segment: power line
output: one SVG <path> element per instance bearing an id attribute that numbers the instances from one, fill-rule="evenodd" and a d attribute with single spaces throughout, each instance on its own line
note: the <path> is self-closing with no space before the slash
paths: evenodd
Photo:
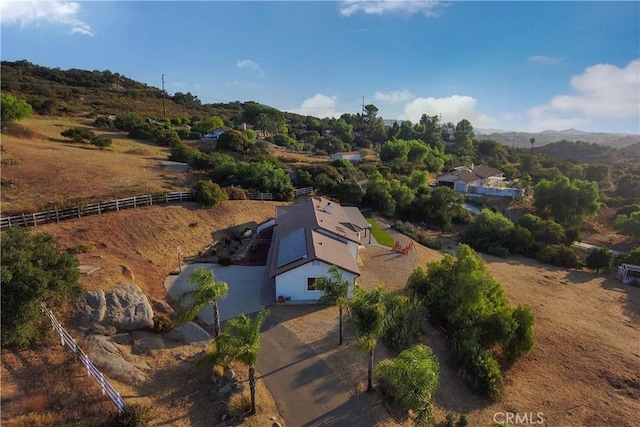
<path id="1" fill-rule="evenodd" d="M 165 99 L 164 74 L 162 74 L 162 96 L 163 114 L 163 118 L 166 118 L 166 114 Z"/>

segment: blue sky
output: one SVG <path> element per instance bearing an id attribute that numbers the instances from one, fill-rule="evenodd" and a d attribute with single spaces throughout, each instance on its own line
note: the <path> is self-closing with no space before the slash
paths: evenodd
<path id="1" fill-rule="evenodd" d="M 282 110 L 323 117 L 360 112 L 362 101 L 375 104 L 383 118 L 418 120 L 422 114 L 441 114 L 443 122 L 467 119 L 476 127 L 529 131 L 575 128 L 587 131 L 640 133 L 640 2 L 579 2 L 386 1 L 222 2 L 88 2 L 10 2 L 0 1 L 2 60 L 25 60 L 49 67 L 110 70 L 160 88 L 163 73 L 167 92 L 191 92 L 206 103 L 254 100 Z"/>

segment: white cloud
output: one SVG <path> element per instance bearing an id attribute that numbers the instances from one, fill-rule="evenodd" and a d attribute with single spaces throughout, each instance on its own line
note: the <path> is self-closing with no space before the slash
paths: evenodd
<path id="1" fill-rule="evenodd" d="M 536 63 L 543 65 L 550 65 L 558 63 L 564 60 L 562 58 L 547 56 L 531 56 L 527 59 L 531 62 Z"/>
<path id="2" fill-rule="evenodd" d="M 528 111 L 531 129 L 539 130 L 550 129 L 560 129 L 588 125 L 601 119 L 640 119 L 640 58 L 630 62 L 626 67 L 622 68 L 609 64 L 599 64 L 586 68 L 584 73 L 573 76 L 569 82 L 575 94 L 554 96 L 548 104 L 533 107 Z"/>
<path id="3" fill-rule="evenodd" d="M 71 34 L 82 34 L 92 36 L 91 27 L 86 23 L 76 18 L 80 8 L 79 3 L 73 2 L 55 1 L 4 1 L 0 2 L 0 22 L 3 24 L 19 24 L 23 26 L 45 22 L 67 26 L 71 27 Z"/>
<path id="4" fill-rule="evenodd" d="M 350 16 L 355 13 L 362 12 L 366 14 L 372 14 L 376 15 L 391 14 L 409 15 L 419 13 L 421 13 L 428 17 L 434 17 L 438 16 L 437 9 L 447 5 L 439 1 L 429 0 L 416 0 L 412 1 L 392 0 L 367 0 L 365 1 L 351 0 L 340 2 L 339 11 L 342 16 Z"/>
<path id="5" fill-rule="evenodd" d="M 486 128 L 494 126 L 494 120 L 486 115 L 477 113 L 475 109 L 477 102 L 475 98 L 467 96 L 454 95 L 446 98 L 435 98 L 431 97 L 425 98 L 417 98 L 406 104 L 404 110 L 405 118 L 414 122 L 418 122 L 423 114 L 432 115 L 442 115 L 441 123 L 451 122 L 456 123 L 463 119 L 467 119 L 476 127 Z"/>
<path id="6" fill-rule="evenodd" d="M 307 115 L 320 118 L 333 117 L 337 117 L 341 115 L 341 113 L 336 112 L 337 96 L 330 97 L 319 93 L 303 101 L 301 107 L 293 109 L 290 111 L 302 115 Z"/>
<path id="7" fill-rule="evenodd" d="M 259 63 L 256 62 L 248 59 L 244 59 L 246 60 L 238 60 L 235 65 L 239 68 L 245 68 L 250 69 L 256 71 L 259 75 L 263 76 L 265 74 Z"/>
<path id="8" fill-rule="evenodd" d="M 507 112 L 506 113 L 502 113 L 500 116 L 502 119 L 511 121 L 512 120 L 519 120 L 522 118 L 522 114 L 518 112 L 513 113 Z"/>
<path id="9" fill-rule="evenodd" d="M 374 99 L 381 102 L 391 103 L 392 104 L 409 101 L 415 98 L 413 94 L 407 90 L 401 91 L 395 91 L 386 93 L 380 92 L 374 92 Z"/>

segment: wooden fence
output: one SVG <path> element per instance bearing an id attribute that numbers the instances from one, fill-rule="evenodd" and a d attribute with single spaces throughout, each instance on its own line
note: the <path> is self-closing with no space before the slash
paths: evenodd
<path id="1" fill-rule="evenodd" d="M 123 411 L 126 404 L 124 400 L 92 362 L 58 321 L 49 308 L 43 302 L 40 307 L 50 320 L 55 331 L 59 334 L 62 346 L 67 346 L 87 369 L 87 373 L 97 381 L 101 388 L 103 394 L 108 396 L 119 412 Z"/>
<path id="2" fill-rule="evenodd" d="M 104 202 L 88 204 L 66 209 L 59 209 L 43 212 L 24 214 L 8 217 L 0 218 L 0 230 L 16 226 L 33 226 L 91 215 L 102 214 L 108 212 L 172 202 L 194 201 L 194 192 L 173 192 L 159 195 L 146 195 L 108 201 Z"/>
<path id="3" fill-rule="evenodd" d="M 99 215 L 108 212 L 172 202 L 189 202 L 195 200 L 195 194 L 190 191 L 188 192 L 174 192 L 157 195 L 145 195 L 96 203 L 88 204 L 66 209 L 58 209 L 44 212 L 32 213 L 24 213 L 20 215 L 0 218 L 0 231 L 15 226 L 25 226 L 23 227 L 35 226 L 90 215 Z M 273 193 L 248 193 L 247 197 L 252 200 L 274 200 Z M 313 187 L 307 187 L 294 190 L 296 197 L 313 192 Z"/>

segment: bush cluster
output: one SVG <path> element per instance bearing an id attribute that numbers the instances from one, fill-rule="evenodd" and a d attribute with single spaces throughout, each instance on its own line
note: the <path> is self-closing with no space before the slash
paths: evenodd
<path id="1" fill-rule="evenodd" d="M 558 244 L 548 245 L 544 247 L 537 252 L 536 257 L 539 261 L 550 264 L 567 268 L 581 268 L 583 265 L 581 258 L 574 250 L 564 245 Z"/>
<path id="2" fill-rule="evenodd" d="M 227 193 L 217 184 L 209 180 L 202 181 L 199 181 L 194 187 L 196 201 L 206 207 L 213 207 L 228 199 Z"/>
<path id="3" fill-rule="evenodd" d="M 153 325 L 152 330 L 157 333 L 162 333 L 166 332 L 171 331 L 174 327 L 172 320 L 165 314 L 161 313 L 155 313 L 153 317 Z"/>
<path id="4" fill-rule="evenodd" d="M 151 406 L 147 405 L 127 404 L 122 412 L 118 412 L 112 415 L 109 420 L 108 425 L 112 427 L 146 427 L 151 425 L 154 418 Z"/>
<path id="5" fill-rule="evenodd" d="M 447 254 L 442 261 L 428 264 L 428 273 L 420 268 L 414 270 L 407 283 L 407 289 L 423 301 L 430 315 L 431 323 L 446 328 L 451 337 L 451 352 L 454 363 L 458 366 L 466 381 L 474 388 L 493 398 L 499 394 L 504 382 L 496 356 L 502 356 L 508 363 L 513 363 L 521 356 L 531 350 L 535 342 L 532 330 L 534 319 L 529 306 L 519 306 L 514 310 L 506 298 L 502 287 L 490 274 L 481 258 L 468 245 L 461 245 L 455 258 Z"/>
<path id="6" fill-rule="evenodd" d="M 108 138 L 96 135 L 94 132 L 87 128 L 83 127 L 73 127 L 61 132 L 61 135 L 72 140 L 76 142 L 87 142 L 98 147 L 103 148 L 110 146 L 112 144 L 112 140 Z"/>
<path id="7" fill-rule="evenodd" d="M 417 342 L 418 338 L 426 331 L 428 320 L 428 311 L 421 301 L 416 298 L 400 294 L 392 294 L 387 301 L 387 308 L 391 316 L 392 322 L 389 324 L 382 337 L 384 343 L 391 349 L 397 351 L 401 351 L 406 349 Z"/>

